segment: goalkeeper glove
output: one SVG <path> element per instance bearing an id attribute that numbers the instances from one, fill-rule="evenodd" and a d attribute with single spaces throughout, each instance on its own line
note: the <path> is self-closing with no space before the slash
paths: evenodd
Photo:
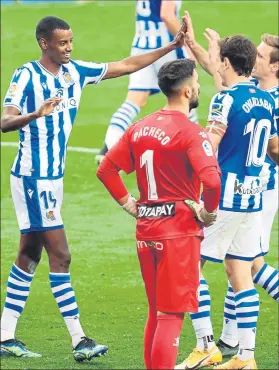
<path id="1" fill-rule="evenodd" d="M 184 201 L 194 213 L 197 219 L 205 224 L 205 226 L 210 226 L 214 224 L 217 218 L 217 211 L 209 212 L 204 208 L 204 204 L 201 200 L 199 204 L 192 200 L 186 200 Z"/>
<path id="2" fill-rule="evenodd" d="M 122 207 L 124 210 L 132 216 L 135 217 L 137 217 L 137 213 L 136 200 L 130 193 L 127 201 Z"/>

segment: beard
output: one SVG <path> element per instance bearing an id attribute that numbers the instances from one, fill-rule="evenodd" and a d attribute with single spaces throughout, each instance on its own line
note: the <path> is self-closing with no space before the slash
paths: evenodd
<path id="1" fill-rule="evenodd" d="M 193 109 L 197 108 L 199 105 L 199 97 L 195 97 L 194 99 L 190 101 L 189 107 L 189 111 L 191 111 Z"/>

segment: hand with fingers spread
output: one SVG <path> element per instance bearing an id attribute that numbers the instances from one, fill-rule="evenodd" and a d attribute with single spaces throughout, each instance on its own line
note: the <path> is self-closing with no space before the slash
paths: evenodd
<path id="1" fill-rule="evenodd" d="M 43 102 L 43 103 L 37 112 L 38 117 L 43 117 L 51 114 L 56 106 L 62 101 L 62 98 L 56 97 L 52 97 Z"/>
<path id="2" fill-rule="evenodd" d="M 214 224 L 217 218 L 217 210 L 213 211 L 214 212 L 209 212 L 204 208 L 204 204 L 203 201 L 200 201 L 200 203 L 196 203 L 195 201 L 187 199 L 187 200 L 184 201 L 194 213 L 196 218 L 200 221 L 206 225 L 204 226 L 210 226 Z"/>
<path id="3" fill-rule="evenodd" d="M 220 62 L 220 48 L 219 44 L 220 40 L 220 35 L 214 30 L 207 28 L 204 33 L 204 35 L 208 42 L 208 53 L 210 62 L 214 67 L 215 65 L 216 70 L 218 69 L 218 65 Z"/>

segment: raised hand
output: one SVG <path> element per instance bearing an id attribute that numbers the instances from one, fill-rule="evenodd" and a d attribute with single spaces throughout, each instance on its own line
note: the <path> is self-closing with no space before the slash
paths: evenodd
<path id="1" fill-rule="evenodd" d="M 195 37 L 194 30 L 192 22 L 191 17 L 188 11 L 185 11 L 185 15 L 183 18 L 186 24 L 186 28 L 185 39 L 186 44 L 190 47 L 192 46 L 195 41 Z"/>
<path id="2" fill-rule="evenodd" d="M 187 28 L 186 22 L 183 16 L 182 18 L 182 22 L 181 27 L 179 31 L 174 39 L 171 44 L 176 48 L 180 48 L 180 47 L 184 46 L 185 42 L 185 35 Z"/>
<path id="3" fill-rule="evenodd" d="M 220 45 L 219 47 L 220 36 L 215 30 L 207 28 L 204 33 L 204 35 L 208 42 L 208 51 L 210 62 L 213 65 L 217 67 L 217 66 L 220 62 Z"/>
<path id="4" fill-rule="evenodd" d="M 37 112 L 38 117 L 43 117 L 48 115 L 52 113 L 54 109 L 62 100 L 62 98 L 56 97 L 52 97 L 43 102 L 43 103 Z"/>

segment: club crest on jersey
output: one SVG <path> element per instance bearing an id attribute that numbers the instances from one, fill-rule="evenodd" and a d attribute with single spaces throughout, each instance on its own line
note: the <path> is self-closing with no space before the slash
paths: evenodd
<path id="1" fill-rule="evenodd" d="M 175 203 L 163 203 L 163 204 L 143 205 L 138 205 L 138 213 L 137 218 L 141 218 L 150 217 L 154 218 L 175 216 Z"/>
<path id="2" fill-rule="evenodd" d="M 262 188 L 260 180 L 258 179 L 251 181 L 250 186 L 246 186 L 237 179 L 236 178 L 234 185 L 234 192 L 235 194 L 244 195 L 254 195 L 260 193 L 262 190 Z"/>
<path id="3" fill-rule="evenodd" d="M 64 81 L 69 84 L 72 84 L 73 82 L 73 80 L 70 73 L 66 72 L 65 74 L 64 72 L 63 78 L 64 76 Z"/>
<path id="4" fill-rule="evenodd" d="M 52 220 L 50 221 L 55 221 L 56 219 L 53 211 L 49 211 L 45 213 L 47 214 L 46 215 L 47 219 Z"/>
<path id="5" fill-rule="evenodd" d="M 252 93 L 256 93 L 256 90 L 253 88 L 249 88 L 249 92 Z"/>

